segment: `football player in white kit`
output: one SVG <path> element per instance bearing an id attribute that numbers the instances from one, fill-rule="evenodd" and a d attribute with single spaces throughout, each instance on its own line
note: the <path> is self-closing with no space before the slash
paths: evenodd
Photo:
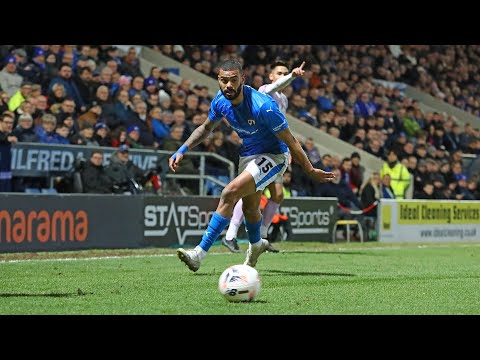
<path id="1" fill-rule="evenodd" d="M 271 71 L 269 75 L 271 83 L 262 85 L 257 91 L 270 95 L 277 103 L 278 107 L 284 115 L 288 107 L 288 99 L 282 91 L 292 82 L 294 78 L 303 75 L 305 62 L 290 72 L 288 70 L 288 64 L 283 61 L 275 61 L 271 66 Z M 275 181 L 268 186 L 271 196 L 264 208 L 261 229 L 261 237 L 266 239 L 268 230 L 274 216 L 277 212 L 280 204 L 283 200 L 283 188 L 282 177 L 278 177 Z M 241 252 L 236 239 L 238 231 L 243 221 L 244 216 L 242 208 L 243 202 L 241 198 L 235 206 L 233 214 L 226 234 L 221 243 L 226 246 L 231 252 Z M 267 250 L 271 252 L 279 252 L 270 244 Z"/>

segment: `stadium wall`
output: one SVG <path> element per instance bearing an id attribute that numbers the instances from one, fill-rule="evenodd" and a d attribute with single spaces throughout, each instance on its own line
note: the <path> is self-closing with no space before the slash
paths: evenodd
<path id="1" fill-rule="evenodd" d="M 193 246 L 198 244 L 218 203 L 218 198 L 194 196 L 186 197 L 167 197 L 152 195 L 137 195 L 41 194 L 36 195 L 26 194 L 5 193 L 0 195 L 0 253 L 14 252 L 63 251 L 90 249 L 125 249 L 129 248 Z M 281 207 L 281 212 L 289 216 L 295 237 L 295 241 L 330 241 L 330 234 L 338 215 L 336 198 L 296 198 L 285 200 Z"/>

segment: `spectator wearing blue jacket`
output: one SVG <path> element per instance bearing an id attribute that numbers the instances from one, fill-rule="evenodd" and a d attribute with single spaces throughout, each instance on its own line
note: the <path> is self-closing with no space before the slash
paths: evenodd
<path id="1" fill-rule="evenodd" d="M 165 139 L 169 138 L 170 132 L 170 126 L 166 124 L 162 121 L 162 111 L 159 106 L 155 106 L 150 110 L 149 115 L 149 119 L 148 121 L 151 125 L 154 136 L 156 141 L 161 145 L 165 140 Z"/>

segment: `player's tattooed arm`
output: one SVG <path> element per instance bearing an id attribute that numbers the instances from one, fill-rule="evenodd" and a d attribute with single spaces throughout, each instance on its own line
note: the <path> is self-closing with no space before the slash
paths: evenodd
<path id="1" fill-rule="evenodd" d="M 208 118 L 204 123 L 196 128 L 185 142 L 185 146 L 186 144 L 190 150 L 191 149 L 203 142 L 210 134 L 220 123 L 221 122 L 211 122 Z"/>

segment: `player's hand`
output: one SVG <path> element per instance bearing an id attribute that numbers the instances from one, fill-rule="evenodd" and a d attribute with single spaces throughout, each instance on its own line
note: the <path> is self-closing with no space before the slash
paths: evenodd
<path id="1" fill-rule="evenodd" d="M 296 77 L 301 76 L 306 72 L 303 70 L 304 64 L 305 66 L 305 62 L 304 60 L 300 66 L 301 67 L 294 68 L 292 71 L 292 77 Z"/>
<path id="2" fill-rule="evenodd" d="M 174 156 L 170 157 L 169 160 L 169 168 L 174 172 L 176 172 L 176 168 L 177 168 L 179 163 L 183 158 L 184 155 L 180 153 L 175 153 Z"/>
<path id="3" fill-rule="evenodd" d="M 320 169 L 318 169 L 314 168 L 310 175 L 313 179 L 319 182 L 327 182 L 331 181 L 336 178 L 336 177 L 335 173 L 331 172 L 327 172 Z"/>

